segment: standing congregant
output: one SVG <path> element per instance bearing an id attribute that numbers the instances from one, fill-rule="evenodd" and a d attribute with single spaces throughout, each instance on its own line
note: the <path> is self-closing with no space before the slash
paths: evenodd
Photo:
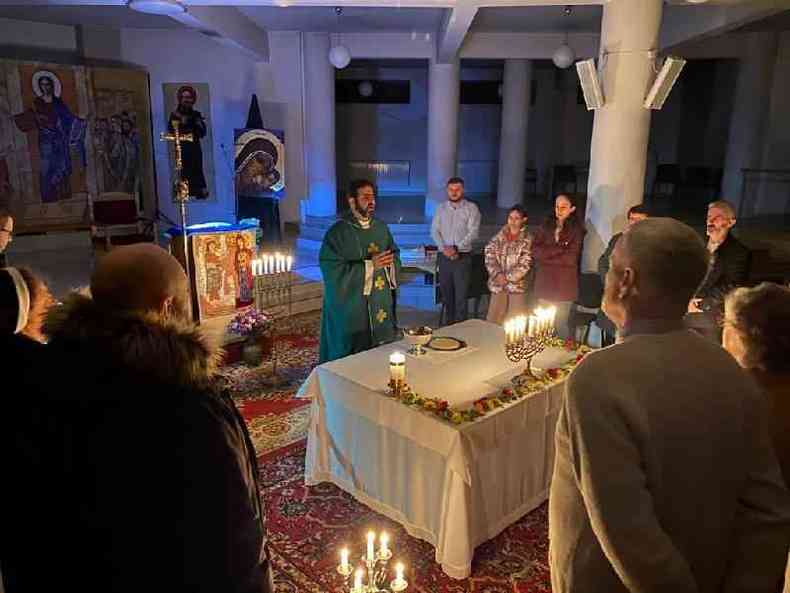
<path id="1" fill-rule="evenodd" d="M 556 326 L 558 335 L 562 338 L 567 338 L 570 334 L 568 320 L 571 306 L 578 296 L 579 263 L 585 231 L 578 218 L 575 205 L 569 195 L 561 194 L 556 197 L 554 211 L 536 232 L 533 244 L 533 256 L 537 265 L 535 283 L 535 295 L 540 304 L 551 305 L 557 307 Z"/>
<path id="2" fill-rule="evenodd" d="M 431 236 L 438 249 L 438 272 L 441 295 L 446 313 L 446 323 L 451 324 L 465 320 L 468 314 L 467 300 L 471 279 L 471 255 L 473 242 L 478 236 L 481 217 L 478 206 L 464 198 L 464 181 L 459 177 L 452 177 L 447 183 L 448 200 L 437 207 L 432 221 Z"/>
<path id="3" fill-rule="evenodd" d="M 153 244 L 140 244 L 114 249 L 100 261 L 90 281 L 91 296 L 73 293 L 62 306 L 53 310 L 48 321 L 47 372 L 51 386 L 49 396 L 61 401 L 64 413 L 58 420 L 73 427 L 73 439 L 66 443 L 71 461 L 57 471 L 64 477 L 45 512 L 58 521 L 47 537 L 56 552 L 46 562 L 60 588 L 120 593 L 152 589 L 199 592 L 271 593 L 272 589 L 255 453 L 244 422 L 227 394 L 215 388 L 214 376 L 220 353 L 189 320 L 188 280 L 177 260 Z"/>
<path id="4" fill-rule="evenodd" d="M 708 252 L 694 229 L 668 218 L 651 218 L 629 227 L 615 246 L 605 286 L 603 309 L 618 328 L 621 342 L 587 356 L 567 379 L 555 437 L 557 451 L 549 503 L 550 557 L 553 593 L 634 592 L 711 593 L 725 591 L 775 592 L 780 589 L 790 541 L 790 500 L 765 428 L 767 417 L 763 399 L 753 382 L 723 348 L 684 328 L 683 319 L 688 302 L 707 270 Z"/>
<path id="5" fill-rule="evenodd" d="M 374 186 L 369 180 L 352 181 L 348 197 L 349 211 L 326 232 L 319 255 L 320 266 L 324 282 L 324 297 L 322 315 L 320 349 L 320 362 L 334 360 L 393 340 L 396 335 L 397 323 L 395 307 L 395 294 L 398 284 L 397 277 L 400 267 L 398 249 L 386 224 L 374 217 L 376 198 Z"/>
<path id="6" fill-rule="evenodd" d="M 0 211 L 0 268 L 7 267 L 7 262 L 6 249 L 13 239 L 14 221 L 13 217 L 9 214 Z"/>
<path id="7" fill-rule="evenodd" d="M 527 214 L 521 206 L 512 206 L 508 213 L 507 224 L 489 242 L 485 248 L 485 263 L 489 277 L 488 286 L 491 293 L 486 321 L 502 324 L 507 317 L 526 313 L 528 308 L 527 279 L 531 268 L 532 256 L 532 238 L 527 229 Z"/>

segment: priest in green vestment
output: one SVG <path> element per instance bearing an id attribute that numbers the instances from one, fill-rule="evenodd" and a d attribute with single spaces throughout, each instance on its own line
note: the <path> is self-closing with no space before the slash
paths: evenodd
<path id="1" fill-rule="evenodd" d="M 400 265 L 398 249 L 386 224 L 373 217 L 376 199 L 374 185 L 365 179 L 352 182 L 349 194 L 349 211 L 326 232 L 319 257 L 324 286 L 320 349 L 320 363 L 338 359 L 394 340 L 397 336 L 397 321 L 395 311 L 395 296 Z"/>

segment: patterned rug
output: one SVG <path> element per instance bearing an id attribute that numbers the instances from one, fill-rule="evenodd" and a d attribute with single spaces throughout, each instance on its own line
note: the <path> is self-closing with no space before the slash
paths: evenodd
<path id="1" fill-rule="evenodd" d="M 293 398 L 297 385 L 305 379 L 317 361 L 318 317 L 313 315 L 297 320 L 291 332 L 285 335 L 281 359 L 284 373 L 294 381 L 289 388 L 267 386 L 266 376 L 272 371 L 269 362 L 253 369 L 238 363 L 225 368 L 222 373 L 249 428 L 260 459 L 260 485 L 265 502 L 270 552 L 275 569 L 277 593 L 342 593 L 344 582 L 336 571 L 339 549 L 346 546 L 352 549 L 352 556 L 363 555 L 365 533 L 371 529 L 388 531 L 398 560 L 406 563 L 410 591 L 417 593 L 549 593 L 547 509 L 545 504 L 475 550 L 471 578 L 459 581 L 448 578 L 435 561 L 432 546 L 407 534 L 398 524 L 376 513 L 333 485 L 325 483 L 308 489 L 304 483 L 305 437 L 309 419 L 309 403 Z"/>

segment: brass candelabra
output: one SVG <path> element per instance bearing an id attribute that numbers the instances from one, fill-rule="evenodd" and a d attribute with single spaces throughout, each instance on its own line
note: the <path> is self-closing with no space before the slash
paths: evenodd
<path id="1" fill-rule="evenodd" d="M 292 315 L 294 274 L 290 270 L 256 274 L 254 274 L 254 303 L 257 310 L 267 312 L 272 318 L 272 370 L 266 382 L 273 386 L 278 386 L 290 382 L 289 378 L 282 375 L 278 367 L 280 344 L 278 339 L 281 333 L 283 321 Z"/>
<path id="2" fill-rule="evenodd" d="M 532 359 L 547 347 L 554 335 L 554 321 L 556 314 L 556 307 L 540 308 L 535 310 L 533 315 L 527 316 L 522 315 L 507 320 L 504 325 L 505 333 L 505 352 L 508 359 L 512 362 L 526 361 L 526 367 L 523 373 L 532 378 L 537 378 L 532 369 Z"/>

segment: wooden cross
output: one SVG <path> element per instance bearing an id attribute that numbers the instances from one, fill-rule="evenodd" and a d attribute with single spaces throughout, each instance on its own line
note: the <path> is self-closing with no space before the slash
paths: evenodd
<path id="1" fill-rule="evenodd" d="M 189 195 L 188 181 L 182 177 L 181 172 L 183 167 L 182 154 L 182 143 L 195 141 L 193 133 L 180 133 L 180 123 L 176 118 L 170 122 L 173 129 L 173 133 L 162 132 L 160 136 L 160 141 L 173 142 L 175 147 L 175 164 L 176 182 L 174 186 L 175 197 L 179 202 L 187 199 Z"/>

